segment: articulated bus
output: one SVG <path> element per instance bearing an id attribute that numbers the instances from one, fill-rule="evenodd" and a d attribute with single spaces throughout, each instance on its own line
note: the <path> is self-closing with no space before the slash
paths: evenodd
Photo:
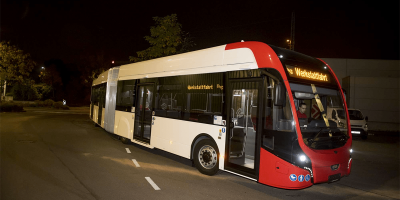
<path id="1" fill-rule="evenodd" d="M 215 175 L 220 169 L 273 187 L 288 189 L 302 189 L 318 183 L 334 182 L 350 174 L 352 162 L 351 153 L 352 139 L 346 102 L 339 82 L 329 65 L 323 61 L 300 53 L 259 42 L 238 42 L 197 51 L 114 67 L 103 73 L 93 82 L 90 111 L 90 116 L 97 126 L 104 128 L 107 132 L 118 135 L 123 143 L 133 142 L 146 147 L 159 149 L 191 160 L 200 172 L 207 175 Z M 343 109 L 346 113 L 336 122 L 328 119 L 327 110 L 333 108 Z M 307 108 L 299 113 L 299 107 Z"/>

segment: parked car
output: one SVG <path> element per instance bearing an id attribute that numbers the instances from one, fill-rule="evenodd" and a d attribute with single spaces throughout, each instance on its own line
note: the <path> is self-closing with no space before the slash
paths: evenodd
<path id="1" fill-rule="evenodd" d="M 359 109 L 348 108 L 349 115 L 351 128 L 351 132 L 353 136 L 361 136 L 362 139 L 367 139 L 368 135 L 368 127 L 367 123 L 368 121 L 368 117 L 366 116 L 364 117 L 362 113 Z M 344 118 L 345 120 L 345 113 L 343 109 L 337 108 L 328 108 L 327 111 L 327 117 L 328 119 L 336 122 L 339 128 L 344 126 L 343 121 Z"/>

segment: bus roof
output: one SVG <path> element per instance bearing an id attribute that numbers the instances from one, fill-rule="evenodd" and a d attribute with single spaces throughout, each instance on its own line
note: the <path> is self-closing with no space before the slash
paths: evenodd
<path id="1" fill-rule="evenodd" d="M 283 61 L 288 58 L 287 56 L 293 57 L 312 64 L 308 66 L 316 66 L 320 69 L 323 65 L 322 62 L 312 57 L 289 50 L 284 49 L 260 42 L 238 42 L 181 54 L 179 54 L 130 64 L 119 66 L 118 80 L 124 80 L 148 78 L 173 76 L 194 74 L 209 73 L 232 71 L 262 68 L 273 68 L 279 71 L 285 81 L 288 77 L 287 71 L 284 67 Z M 98 79 L 94 80 L 92 86 L 107 82 L 108 71 L 106 71 L 99 76 Z M 277 56 L 286 56 L 282 59 Z"/>

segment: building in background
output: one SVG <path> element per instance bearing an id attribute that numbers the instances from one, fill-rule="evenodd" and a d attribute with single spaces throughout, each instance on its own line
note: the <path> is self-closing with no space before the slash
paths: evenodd
<path id="1" fill-rule="evenodd" d="M 322 58 L 333 70 L 337 76 L 344 90 L 346 90 L 346 99 L 348 107 L 359 109 L 369 118 L 368 125 L 370 130 L 400 131 L 400 60 L 384 60 L 362 59 Z"/>

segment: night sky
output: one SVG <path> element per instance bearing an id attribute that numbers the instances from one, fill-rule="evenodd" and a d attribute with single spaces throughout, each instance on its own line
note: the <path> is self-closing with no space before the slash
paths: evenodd
<path id="1" fill-rule="evenodd" d="M 136 52 L 150 47 L 144 39 L 144 35 L 150 35 L 150 26 L 155 25 L 152 17 L 157 16 L 161 17 L 176 13 L 184 31 L 189 32 L 197 45 L 192 50 L 196 50 L 241 41 L 260 41 L 277 46 L 286 47 L 286 39 L 290 39 L 291 14 L 294 10 L 296 17 L 295 50 L 302 53 L 316 57 L 329 58 L 382 59 L 399 59 L 399 1 L 330 1 L 326 4 L 319 1 L 244 1 L 240 2 L 232 1 L 180 1 L 176 4 L 172 1 L 122 1 L 118 0 L 104 1 L 78 1 L 70 0 L 36 1 L 4 0 L 1 3 L 1 40 L 7 40 L 18 46 L 33 57 L 39 64 L 50 59 L 60 59 L 67 63 L 74 63 L 78 57 L 83 57 L 87 55 L 103 53 L 107 60 L 128 61 L 128 56 L 136 56 Z"/>

